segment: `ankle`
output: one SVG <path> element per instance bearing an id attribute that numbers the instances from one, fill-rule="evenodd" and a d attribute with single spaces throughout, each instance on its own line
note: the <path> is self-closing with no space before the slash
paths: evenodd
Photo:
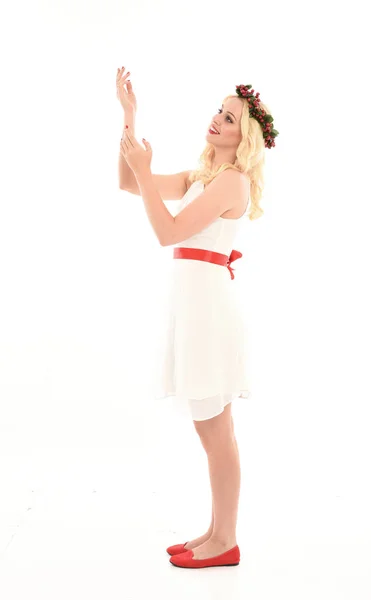
<path id="1" fill-rule="evenodd" d="M 237 545 L 236 536 L 230 536 L 222 535 L 215 533 L 213 533 L 210 538 L 209 541 L 210 541 L 223 547 L 228 548 L 235 547 L 233 546 Z"/>

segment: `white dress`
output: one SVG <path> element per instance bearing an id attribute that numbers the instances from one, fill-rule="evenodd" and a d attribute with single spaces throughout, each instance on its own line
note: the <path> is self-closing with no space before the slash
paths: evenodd
<path id="1" fill-rule="evenodd" d="M 172 257 L 168 304 L 154 370 L 154 396 L 157 401 L 171 396 L 174 407 L 182 413 L 196 421 L 200 421 L 211 418 L 223 412 L 225 406 L 236 397 L 246 398 L 250 397 L 246 369 L 246 346 L 244 321 L 235 294 L 234 282 L 227 267 L 205 261 Z M 251 201 L 250 196 L 245 213 L 240 219 L 218 218 L 203 230 L 171 247 L 185 247 L 206 249 L 229 255 L 233 248 L 237 231 L 250 207 Z M 178 212 L 204 190 L 204 183 L 197 179 L 189 188 L 180 203 Z M 238 278 L 238 265 L 243 257 L 230 264 Z"/>

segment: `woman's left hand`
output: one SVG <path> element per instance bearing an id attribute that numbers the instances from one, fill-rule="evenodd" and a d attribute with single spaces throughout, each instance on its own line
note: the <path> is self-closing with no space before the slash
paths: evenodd
<path id="1" fill-rule="evenodd" d="M 145 149 L 139 144 L 129 127 L 124 133 L 120 143 L 120 151 L 134 173 L 150 168 L 152 157 L 152 149 L 149 143 L 143 137 L 143 142 L 145 146 Z"/>

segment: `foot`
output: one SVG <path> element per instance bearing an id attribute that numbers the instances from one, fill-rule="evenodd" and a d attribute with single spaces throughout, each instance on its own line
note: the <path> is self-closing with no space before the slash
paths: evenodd
<path id="1" fill-rule="evenodd" d="M 226 544 L 219 541 L 212 540 L 211 537 L 206 541 L 198 547 L 192 548 L 193 552 L 193 559 L 202 559 L 211 558 L 219 555 L 233 548 L 237 543 L 235 540 L 230 543 Z"/>
<path id="2" fill-rule="evenodd" d="M 206 532 L 205 534 L 193 540 L 188 542 L 185 546 L 185 550 L 188 550 L 193 549 L 203 544 L 211 537 L 212 533 L 210 532 Z"/>

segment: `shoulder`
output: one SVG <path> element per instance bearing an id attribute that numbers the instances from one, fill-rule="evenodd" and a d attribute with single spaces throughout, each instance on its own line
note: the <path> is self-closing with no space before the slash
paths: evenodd
<path id="1" fill-rule="evenodd" d="M 218 191 L 225 196 L 228 200 L 228 205 L 222 216 L 226 218 L 236 219 L 240 218 L 248 206 L 250 193 L 250 182 L 248 176 L 244 173 L 236 169 L 228 168 L 215 178 L 215 181 L 220 176 Z"/>
<path id="2" fill-rule="evenodd" d="M 249 181 L 246 175 L 240 171 L 236 169 L 228 168 L 223 171 L 214 178 L 211 183 L 215 182 L 217 184 L 221 187 L 231 189 L 231 185 L 233 188 L 233 192 L 237 193 L 239 192 L 243 195 L 246 191 L 249 185 Z"/>
<path id="3" fill-rule="evenodd" d="M 241 206 L 244 205 L 246 197 L 247 183 L 245 175 L 237 169 L 227 168 L 216 175 L 205 187 L 203 195 L 208 197 L 210 202 L 219 207 L 220 215 L 234 217 L 233 211 L 239 211 Z"/>
<path id="4" fill-rule="evenodd" d="M 237 208 L 240 204 L 240 203 L 244 204 L 246 197 L 249 197 L 250 193 L 250 180 L 248 176 L 244 173 L 238 170 L 234 169 L 228 169 L 229 173 L 229 182 L 233 187 L 234 196 L 236 201 Z"/>
<path id="5" fill-rule="evenodd" d="M 244 173 L 236 169 L 230 169 L 232 168 L 226 170 L 230 172 L 230 177 L 234 177 L 234 180 L 243 187 L 244 185 L 245 187 L 249 185 L 249 180 L 248 176 Z"/>
<path id="6" fill-rule="evenodd" d="M 217 175 L 214 179 L 221 179 L 223 176 L 223 179 L 229 178 L 229 180 L 233 180 L 237 182 L 243 182 L 248 179 L 246 175 L 237 169 L 233 168 L 227 168 Z"/>
<path id="7" fill-rule="evenodd" d="M 212 184 L 212 188 L 219 187 L 226 188 L 233 184 L 235 192 L 240 191 L 242 195 L 248 190 L 249 180 L 247 176 L 243 173 L 237 169 L 227 168 L 212 179 L 210 183 L 205 186 L 205 188 Z M 194 171 L 190 170 L 188 171 L 184 171 L 185 176 L 186 188 L 187 192 L 192 183 L 190 180 L 190 174 Z"/>

